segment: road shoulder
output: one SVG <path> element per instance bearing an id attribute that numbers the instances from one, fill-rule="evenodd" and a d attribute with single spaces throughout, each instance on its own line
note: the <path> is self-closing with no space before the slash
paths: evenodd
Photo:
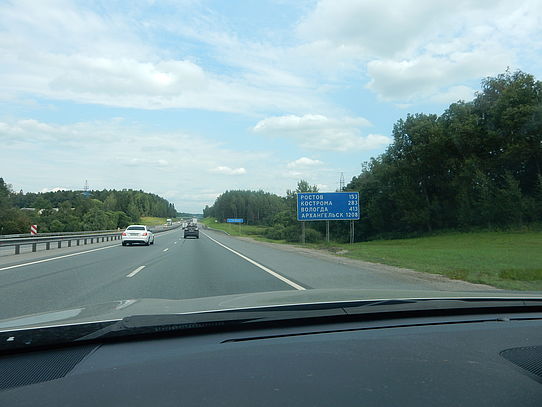
<path id="1" fill-rule="evenodd" d="M 267 242 L 248 237 L 230 236 L 232 238 L 268 247 L 275 249 L 319 259 L 332 263 L 345 265 L 361 269 L 387 273 L 399 273 L 403 276 L 422 281 L 448 285 L 450 290 L 455 291 L 459 291 L 463 290 L 467 291 L 504 291 L 489 285 L 473 283 L 461 280 L 451 279 L 443 275 L 421 272 L 410 269 L 404 268 L 378 263 L 374 263 L 346 257 L 324 250 L 314 249 L 293 245 L 277 243 Z"/>

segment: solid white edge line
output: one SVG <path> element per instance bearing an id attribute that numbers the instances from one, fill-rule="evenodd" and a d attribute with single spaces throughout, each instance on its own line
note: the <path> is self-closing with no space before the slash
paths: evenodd
<path id="1" fill-rule="evenodd" d="M 121 244 L 115 244 L 117 245 L 112 245 L 110 246 L 93 249 L 81 252 L 73 253 L 65 255 L 49 258 L 31 262 L 15 265 L 0 268 L 0 271 L 16 268 L 30 265 L 42 263 L 54 260 L 70 257 L 88 253 L 97 251 L 102 250 L 109 249 L 115 247 L 121 246 Z"/>
<path id="2" fill-rule="evenodd" d="M 211 237 L 205 233 L 202 232 L 205 236 L 214 242 L 235 254 L 252 264 L 275 277 L 289 285 L 294 288 L 298 290 L 305 290 L 307 289 L 270 269 L 262 265 L 242 254 L 232 249 Z"/>
<path id="3" fill-rule="evenodd" d="M 129 278 L 130 278 L 134 276 L 144 268 L 147 267 L 144 265 L 142 266 L 141 266 L 137 268 L 127 275 L 125 276 Z"/>

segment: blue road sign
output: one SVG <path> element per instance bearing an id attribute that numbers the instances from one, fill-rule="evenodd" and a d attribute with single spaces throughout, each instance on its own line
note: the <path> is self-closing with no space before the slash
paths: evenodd
<path id="1" fill-rule="evenodd" d="M 359 192 L 338 192 L 334 193 L 297 193 L 297 221 L 336 220 L 357 220 L 360 218 L 359 199 Z"/>
<path id="2" fill-rule="evenodd" d="M 228 218 L 226 219 L 227 223 L 244 223 L 244 219 L 242 218 Z"/>

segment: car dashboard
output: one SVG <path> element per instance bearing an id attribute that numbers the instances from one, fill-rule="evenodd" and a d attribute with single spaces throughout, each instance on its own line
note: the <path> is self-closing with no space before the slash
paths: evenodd
<path id="1" fill-rule="evenodd" d="M 518 314 L 443 316 L 303 324 L 272 324 L 254 329 L 232 330 L 186 334 L 172 332 L 124 340 L 84 342 L 76 345 L 6 354 L 0 357 L 0 406 L 116 406 L 120 405 L 141 406 L 285 406 L 423 406 L 542 406 L 542 313 Z"/>

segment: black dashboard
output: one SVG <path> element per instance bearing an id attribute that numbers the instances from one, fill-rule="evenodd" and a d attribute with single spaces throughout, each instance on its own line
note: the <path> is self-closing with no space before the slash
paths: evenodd
<path id="1" fill-rule="evenodd" d="M 0 406 L 318 406 L 542 406 L 542 313 L 526 313 L 509 315 L 478 315 L 398 319 L 392 320 L 331 323 L 297 326 L 271 326 L 259 329 L 149 338 L 126 341 L 82 343 L 78 346 L 17 352 L 0 356 Z"/>

